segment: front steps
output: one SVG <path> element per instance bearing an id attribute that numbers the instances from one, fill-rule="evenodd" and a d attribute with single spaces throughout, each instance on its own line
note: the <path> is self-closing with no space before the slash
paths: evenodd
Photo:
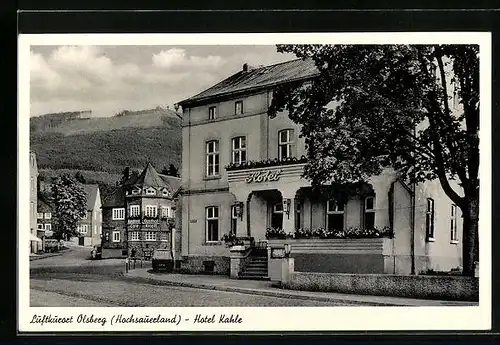
<path id="1" fill-rule="evenodd" d="M 249 261 L 243 271 L 239 273 L 238 279 L 255 280 L 269 280 L 268 273 L 268 261 L 267 256 L 250 256 Z"/>

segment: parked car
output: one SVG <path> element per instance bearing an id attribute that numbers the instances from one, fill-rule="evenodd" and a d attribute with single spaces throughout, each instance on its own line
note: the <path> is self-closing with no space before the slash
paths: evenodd
<path id="1" fill-rule="evenodd" d="M 171 250 L 169 249 L 155 249 L 152 258 L 152 265 L 153 271 L 158 272 L 162 271 L 169 272 L 173 272 L 174 264 L 173 256 Z"/>
<path id="2" fill-rule="evenodd" d="M 93 250 L 91 252 L 91 259 L 95 260 L 99 260 L 102 259 L 102 246 L 94 246 Z"/>

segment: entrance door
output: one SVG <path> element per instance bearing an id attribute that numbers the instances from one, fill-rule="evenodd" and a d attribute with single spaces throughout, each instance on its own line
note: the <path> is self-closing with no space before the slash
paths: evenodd
<path id="1" fill-rule="evenodd" d="M 283 203 L 281 202 L 277 202 L 272 205 L 271 212 L 271 228 L 278 229 L 282 229 L 283 227 Z"/>

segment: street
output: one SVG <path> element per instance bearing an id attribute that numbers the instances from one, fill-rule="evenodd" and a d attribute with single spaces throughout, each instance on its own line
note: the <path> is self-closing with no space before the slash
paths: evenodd
<path id="1" fill-rule="evenodd" d="M 325 306 L 344 305 L 337 302 L 316 301 L 255 295 L 233 292 L 169 286 L 160 286 L 136 281 L 123 277 L 124 264 L 123 260 L 107 259 L 96 261 L 87 260 L 91 249 L 73 246 L 70 250 L 59 256 L 30 261 L 30 304 L 34 307 L 109 307 L 115 306 L 124 307 L 222 307 L 227 306 L 242 307 L 246 306 L 250 307 L 307 306 Z"/>

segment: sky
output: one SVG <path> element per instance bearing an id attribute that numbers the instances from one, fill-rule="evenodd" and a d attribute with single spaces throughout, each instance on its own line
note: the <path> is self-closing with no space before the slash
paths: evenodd
<path id="1" fill-rule="evenodd" d="M 91 110 L 94 117 L 105 117 L 112 116 L 123 110 L 151 109 L 160 106 L 173 108 L 173 104 L 198 93 L 239 71 L 244 63 L 254 66 L 272 64 L 294 59 L 294 55 L 277 53 L 275 45 L 247 46 L 210 46 L 30 46 L 30 112 L 32 117 L 52 112 Z"/>

